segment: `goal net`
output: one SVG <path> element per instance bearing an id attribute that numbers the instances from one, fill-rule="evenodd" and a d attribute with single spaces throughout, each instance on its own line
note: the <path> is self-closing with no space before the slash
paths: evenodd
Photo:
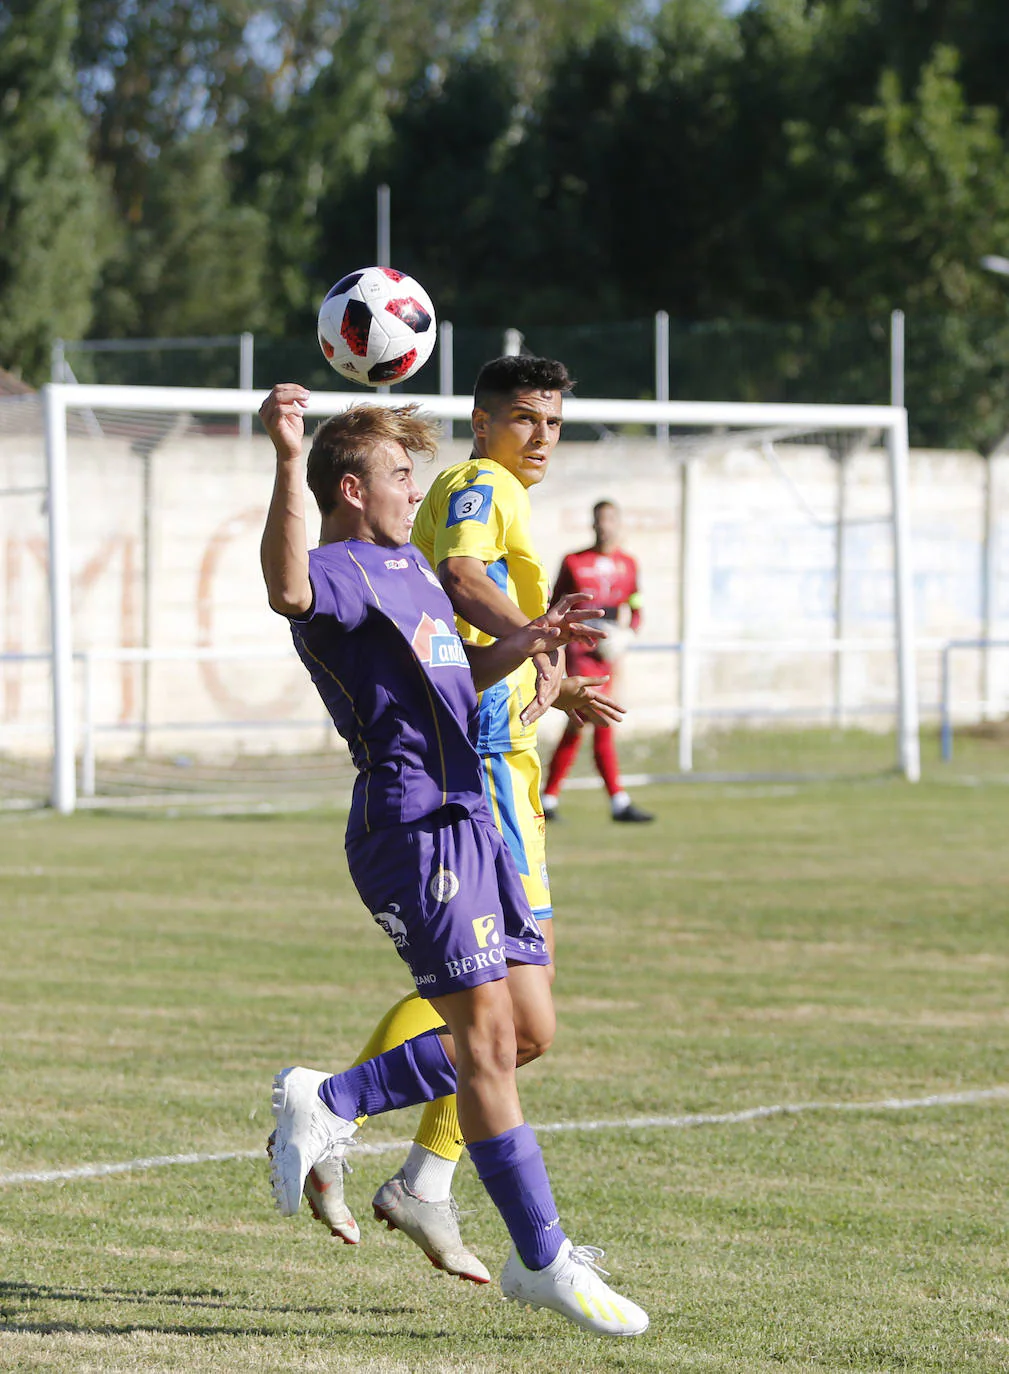
<path id="1" fill-rule="evenodd" d="M 0 403 L 0 520 L 5 562 L 4 718 L 0 738 L 0 804 L 108 805 L 200 802 L 204 807 L 343 803 L 352 783 L 349 761 L 291 647 L 287 626 L 267 608 L 258 565 L 258 544 L 272 483 L 272 448 L 264 435 L 243 433 L 238 419 L 254 412 L 257 399 L 242 391 L 53 385 L 40 397 Z M 878 764 L 918 776 L 917 708 L 907 541 L 906 414 L 890 407 L 724 405 L 572 399 L 565 403 L 566 431 L 533 505 L 536 540 L 552 575 L 564 553 L 588 543 L 592 503 L 611 498 L 623 511 L 625 545 L 638 558 L 645 599 L 644 627 L 625 663 L 619 692 L 631 708 L 626 735 L 646 744 L 623 752 L 629 769 L 637 757 L 685 776 L 848 771 L 843 733 L 855 727 L 874 732 Z M 364 399 L 400 404 L 412 398 L 313 394 L 309 415 L 320 417 Z M 442 420 L 467 420 L 469 397 L 415 397 Z M 446 438 L 438 462 L 418 467 L 422 487 L 443 464 L 467 456 L 468 443 Z M 831 731 L 830 759 L 798 745 L 818 732 Z M 564 722 L 556 711 L 543 728 L 548 744 Z"/>

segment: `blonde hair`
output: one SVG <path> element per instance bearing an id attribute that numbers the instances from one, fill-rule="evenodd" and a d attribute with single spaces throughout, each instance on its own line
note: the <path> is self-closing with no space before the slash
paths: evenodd
<path id="1" fill-rule="evenodd" d="M 383 442 L 396 442 L 409 452 L 435 457 L 438 447 L 438 432 L 434 421 L 422 414 L 416 404 L 396 408 L 362 403 L 324 421 L 315 432 L 307 463 L 307 481 L 321 513 L 326 516 L 335 508 L 340 481 L 345 474 L 351 473 L 363 479 L 368 475 L 374 445 Z"/>

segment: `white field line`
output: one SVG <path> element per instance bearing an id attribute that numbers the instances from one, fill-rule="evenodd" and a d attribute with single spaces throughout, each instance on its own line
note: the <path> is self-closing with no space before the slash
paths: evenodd
<path id="1" fill-rule="evenodd" d="M 1009 1085 L 990 1088 L 938 1094 L 917 1098 L 893 1098 L 864 1102 L 817 1102 L 765 1105 L 728 1113 L 703 1113 L 667 1116 L 543 1123 L 533 1125 L 538 1134 L 611 1130 L 678 1129 L 709 1125 L 735 1125 L 773 1117 L 818 1112 L 908 1111 L 1009 1099 Z M 0 1174 L 0 1186 L 6 1186 L 97 1178 L 122 1173 L 162 1167 L 265 1158 L 265 1148 L 217 1153 L 196 1153 L 136 1158 L 128 1161 L 80 1166 L 68 1169 Z M 396 1140 L 372 1143 L 354 1141 L 354 1154 L 380 1155 L 408 1148 L 410 1141 Z"/>

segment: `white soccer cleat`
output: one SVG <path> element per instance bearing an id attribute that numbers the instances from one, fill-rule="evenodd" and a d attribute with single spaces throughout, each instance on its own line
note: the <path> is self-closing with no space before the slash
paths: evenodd
<path id="1" fill-rule="evenodd" d="M 424 1252 L 435 1267 L 459 1278 L 483 1285 L 490 1282 L 490 1273 L 478 1258 L 466 1249 L 461 1239 L 458 1222 L 458 1210 L 452 1197 L 442 1202 L 430 1202 L 414 1194 L 405 1182 L 404 1173 L 400 1171 L 379 1189 L 373 1200 L 374 1219 L 385 1222 L 390 1230 L 400 1230 Z"/>
<path id="2" fill-rule="evenodd" d="M 318 1088 L 330 1075 L 323 1072 L 295 1066 L 275 1075 L 271 1106 L 276 1123 L 271 1154 L 271 1184 L 278 1210 L 285 1216 L 297 1213 L 308 1172 L 321 1163 L 333 1160 L 340 1161 L 357 1127 L 356 1122 L 346 1120 L 334 1114 L 319 1097 Z"/>
<path id="3" fill-rule="evenodd" d="M 303 1192 L 314 1217 L 329 1228 L 332 1235 L 349 1245 L 358 1245 L 361 1239 L 360 1229 L 344 1198 L 344 1175 L 352 1171 L 344 1158 L 317 1163 L 309 1172 L 306 1178 Z"/>
<path id="4" fill-rule="evenodd" d="M 528 1270 L 513 1247 L 501 1277 L 501 1285 L 505 1298 L 556 1311 L 578 1326 L 595 1333 L 616 1336 L 634 1336 L 642 1333 L 648 1328 L 648 1316 L 642 1309 L 610 1288 L 600 1276 L 607 1273 L 598 1266 L 605 1252 L 594 1246 L 574 1247 L 569 1239 L 565 1239 L 555 1260 L 543 1270 Z"/>
<path id="5" fill-rule="evenodd" d="M 345 1201 L 343 1185 L 344 1175 L 352 1171 L 345 1159 L 318 1164 L 311 1169 L 306 1177 L 303 1194 L 314 1217 L 328 1227 L 333 1236 L 342 1240 L 345 1244 L 356 1245 L 360 1243 L 361 1237 L 358 1225 Z M 267 1156 L 272 1159 L 276 1135 L 275 1130 L 267 1140 Z"/>

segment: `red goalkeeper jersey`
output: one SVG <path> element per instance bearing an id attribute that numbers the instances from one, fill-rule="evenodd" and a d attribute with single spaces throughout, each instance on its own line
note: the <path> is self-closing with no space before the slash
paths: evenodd
<path id="1" fill-rule="evenodd" d="M 591 604 L 602 607 L 607 620 L 617 620 L 619 608 L 626 604 L 630 609 L 630 626 L 636 631 L 640 620 L 640 603 L 637 579 L 637 565 L 634 558 L 620 550 L 605 554 L 590 548 L 569 554 L 563 560 L 553 593 L 554 603 L 563 595 L 576 592 L 588 592 L 592 598 Z"/>

